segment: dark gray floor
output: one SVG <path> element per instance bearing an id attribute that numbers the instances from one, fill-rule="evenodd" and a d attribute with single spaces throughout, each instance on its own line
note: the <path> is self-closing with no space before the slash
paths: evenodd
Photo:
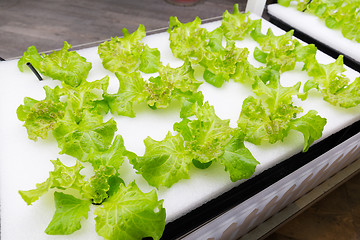
<path id="1" fill-rule="evenodd" d="M 21 56 L 28 46 L 35 45 L 40 52 L 61 48 L 64 41 L 68 41 L 72 46 L 109 39 L 110 37 L 121 36 L 121 30 L 125 27 L 131 32 L 137 29 L 139 24 L 144 24 L 147 31 L 167 27 L 170 16 L 177 16 L 181 22 L 188 22 L 193 20 L 197 16 L 204 19 L 220 16 L 226 10 L 232 11 L 233 5 L 238 2 L 241 10 L 245 10 L 246 0 L 204 0 L 193 6 L 184 7 L 171 4 L 164 0 L 74 0 L 64 0 L 60 1 L 52 0 L 40 0 L 36 1 L 22 0 L 0 0 L 0 57 L 6 59 Z"/>

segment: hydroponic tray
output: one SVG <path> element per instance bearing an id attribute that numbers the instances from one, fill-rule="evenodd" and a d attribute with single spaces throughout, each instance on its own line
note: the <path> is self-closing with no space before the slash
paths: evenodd
<path id="1" fill-rule="evenodd" d="M 197 239 L 193 236 L 218 239 L 233 227 L 234 238 L 243 232 L 233 224 L 231 217 L 225 217 L 237 207 L 247 210 L 240 216 L 244 218 L 237 221 L 235 225 L 250 218 L 261 221 L 270 214 L 269 212 L 260 218 L 258 214 L 266 207 L 259 208 L 271 195 L 266 190 L 278 194 L 283 194 L 284 188 L 276 187 L 278 183 L 292 172 L 299 171 L 296 176 L 304 176 L 300 167 L 339 145 L 343 141 L 338 141 L 339 135 L 335 140 L 330 136 L 348 127 L 359 130 L 356 124 L 360 119 L 360 107 L 358 106 L 347 110 L 332 106 L 316 94 L 311 94 L 306 101 L 295 100 L 295 104 L 303 108 L 305 113 L 312 108 L 327 119 L 322 138 L 306 154 L 300 153 L 303 147 L 303 136 L 295 131 L 291 132 L 283 143 L 255 145 L 245 142 L 246 146 L 260 163 L 251 179 L 232 182 L 222 166 L 215 164 L 204 170 L 192 168 L 190 172 L 190 179 L 181 180 L 170 188 L 159 188 L 158 193 L 159 199 L 164 199 L 164 206 L 167 213 L 164 239 L 171 239 L 188 235 L 188 239 Z M 44 99 L 43 85 L 54 87 L 56 82 L 49 79 L 39 81 L 31 72 L 21 73 L 17 67 L 17 60 L 0 62 L 0 109 L 1 113 L 0 128 L 0 174 L 1 208 L 1 239 L 101 239 L 94 230 L 94 215 L 90 212 L 88 219 L 82 222 L 82 228 L 69 236 L 50 236 L 45 234 L 44 230 L 50 221 L 54 212 L 53 195 L 51 191 L 43 196 L 31 206 L 27 206 L 19 194 L 19 190 L 33 189 L 36 184 L 45 181 L 53 167 L 49 160 L 58 158 L 70 165 L 76 162 L 72 157 L 58 154 L 59 150 L 54 139 L 33 141 L 28 139 L 26 130 L 16 116 L 16 110 L 26 96 L 38 99 Z M 173 123 L 180 121 L 177 107 L 164 110 L 141 109 L 135 118 L 115 117 L 118 127 L 118 133 L 122 135 L 127 149 L 141 155 L 145 152 L 143 140 L 148 136 L 156 140 L 162 140 L 168 131 L 172 131 Z M 230 119 L 231 126 L 235 126 L 240 113 L 243 100 L 254 93 L 247 86 L 231 81 L 220 88 L 216 88 L 206 83 L 200 86 L 206 100 L 215 107 L 216 114 L 222 119 Z M 113 74 L 103 68 L 95 46 L 76 51 L 92 63 L 92 69 L 88 77 L 89 81 L 100 79 L 106 75 L 110 77 L 110 87 L 115 93 L 117 80 Z M 169 47 L 168 32 L 145 36 L 144 42 L 151 47 L 158 48 L 161 53 L 161 61 L 175 67 L 182 65 L 182 61 L 173 57 Z M 122 168 L 121 173 L 126 185 L 134 179 L 142 191 L 147 192 L 153 189 L 144 179 L 133 170 L 131 164 L 127 162 Z M 295 70 L 281 74 L 281 80 L 284 86 L 293 85 L 299 81 L 305 83 L 308 79 L 307 74 L 301 70 L 301 66 L 297 66 Z M 238 47 L 247 47 L 250 52 L 248 60 L 255 66 L 262 66 L 252 56 L 254 48 L 259 45 L 250 38 L 236 43 Z M 263 34 L 270 27 L 276 35 L 285 33 L 280 29 L 262 18 L 262 28 Z M 317 56 L 320 63 L 329 63 L 335 60 L 318 51 Z M 221 21 L 216 21 L 202 25 L 210 31 L 221 25 Z M 352 80 L 360 74 L 347 67 L 346 75 Z M 271 211 L 278 209 L 277 198 L 264 206 L 271 207 Z M 357 148 L 347 142 L 346 146 L 353 146 L 348 152 L 354 153 L 351 159 L 357 156 Z M 228 221 L 210 221 L 222 216 Z M 351 136 L 344 139 L 357 143 Z M 323 145 L 319 144 L 329 138 L 331 143 L 325 141 Z M 268 184 L 273 182 L 274 189 Z M 259 18 L 251 14 L 252 19 Z M 231 239 L 230 234 L 227 239 Z"/>

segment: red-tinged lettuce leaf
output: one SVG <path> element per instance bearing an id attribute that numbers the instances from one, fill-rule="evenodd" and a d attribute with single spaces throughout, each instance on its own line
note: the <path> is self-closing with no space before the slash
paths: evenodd
<path id="1" fill-rule="evenodd" d="M 183 65 L 177 68 L 171 68 L 169 65 L 165 66 L 161 66 L 159 69 L 159 77 L 150 77 L 146 89 L 148 93 L 147 103 L 150 107 L 154 109 L 159 108 L 167 108 L 172 100 L 176 99 L 182 101 L 189 98 L 194 99 L 193 95 L 198 95 L 197 92 L 198 87 L 203 83 L 195 79 L 194 75 L 194 71 L 189 61 L 185 61 Z"/>
<path id="2" fill-rule="evenodd" d="M 54 164 L 54 170 L 50 172 L 49 178 L 43 183 L 37 184 L 35 189 L 29 190 L 24 191 L 20 190 L 19 193 L 25 202 L 30 205 L 37 200 L 51 188 L 56 188 L 64 190 L 69 189 L 73 189 L 77 190 L 81 192 L 81 190 L 84 184 L 84 176 L 79 173 L 84 167 L 77 161 L 75 165 L 70 167 L 66 166 L 58 159 L 50 161 Z"/>
<path id="3" fill-rule="evenodd" d="M 122 183 L 116 193 L 115 193 L 105 201 L 101 207 L 96 208 L 94 212 L 96 216 L 95 219 L 96 223 L 95 228 L 98 234 L 108 240 L 128 239 L 133 240 L 141 239 L 145 237 L 151 237 L 155 240 L 159 240 L 163 233 L 165 226 L 165 222 L 166 212 L 162 205 L 163 201 L 158 199 L 155 190 L 148 193 L 142 193 L 134 182 L 133 182 L 126 187 Z"/>
<path id="4" fill-rule="evenodd" d="M 219 158 L 224 152 L 224 146 L 230 141 L 232 130 L 229 125 L 229 120 L 223 120 L 216 116 L 214 108 L 207 102 L 201 106 L 195 105 L 194 113 L 196 118 L 194 120 L 184 119 L 180 122 L 174 124 L 174 130 L 178 131 L 183 137 L 185 141 L 185 146 L 192 154 L 194 159 L 202 163 L 208 163 Z"/>
<path id="5" fill-rule="evenodd" d="M 112 142 L 117 129 L 115 119 L 111 119 L 104 123 L 102 115 L 93 114 L 87 111 L 84 111 L 84 118 L 78 123 L 76 122 L 71 112 L 67 111 L 63 119 L 59 123 L 58 127 L 52 131 L 57 142 L 62 154 L 66 154 L 74 157 L 82 161 L 87 161 L 88 155 L 95 151 L 106 151 Z"/>
<path id="6" fill-rule="evenodd" d="M 114 73 L 118 79 L 119 83 L 119 87 L 118 92 L 114 94 L 110 94 L 106 93 L 103 95 L 108 104 L 110 108 L 111 113 L 131 117 L 135 117 L 136 113 L 134 112 L 133 105 L 137 103 L 144 102 L 148 96 L 148 92 L 146 90 L 146 83 L 139 72 L 134 72 L 126 74 L 119 72 Z"/>
<path id="7" fill-rule="evenodd" d="M 243 40 L 257 25 L 261 25 L 261 21 L 260 19 L 256 20 L 252 20 L 249 16 L 251 12 L 244 13 L 240 12 L 238 4 L 235 4 L 233 8 L 233 13 L 231 14 L 226 10 L 223 14 L 223 18 L 221 28 L 223 28 L 224 34 L 224 35 L 227 39 L 236 40 Z"/>
<path id="8" fill-rule="evenodd" d="M 149 137 L 144 140 L 146 148 L 144 156 L 139 156 L 131 159 L 130 161 L 139 174 L 143 176 L 149 184 L 157 188 L 161 186 L 170 187 L 179 180 L 189 178 L 188 172 L 192 159 L 192 155 L 186 150 L 182 136 L 179 134 L 173 136 L 169 131 L 164 140 L 158 141 L 154 140 Z"/>
<path id="9" fill-rule="evenodd" d="M 319 116 L 315 110 L 310 110 L 307 114 L 299 118 L 292 120 L 290 124 L 291 129 L 293 129 L 302 133 L 304 137 L 304 145 L 303 152 L 306 152 L 314 141 L 318 139 L 322 136 L 322 132 L 327 121 L 326 119 Z"/>
<path id="10" fill-rule="evenodd" d="M 194 21 L 187 23 L 182 23 L 175 17 L 170 17 L 169 22 L 169 26 L 168 30 L 170 43 L 170 47 L 174 56 L 184 60 L 190 57 L 195 64 L 201 60 L 201 53 L 207 45 L 207 35 L 208 33 L 206 29 L 200 27 L 201 23 L 201 18 L 196 17 Z"/>
<path id="11" fill-rule="evenodd" d="M 51 235 L 67 235 L 73 233 L 81 228 L 81 221 L 83 218 L 88 219 L 88 213 L 90 209 L 91 202 L 87 200 L 82 200 L 74 197 L 74 196 L 62 193 L 63 192 L 54 192 L 54 198 L 56 210 L 51 221 L 47 227 L 44 233 Z"/>
<path id="12" fill-rule="evenodd" d="M 133 72 L 138 70 L 142 71 L 146 73 L 153 73 L 157 71 L 160 64 L 160 52 L 156 49 L 152 49 L 145 45 L 142 40 L 146 35 L 145 29 L 144 25 L 140 24 L 137 30 L 130 34 L 127 29 L 123 28 L 123 37 L 121 38 L 117 37 L 111 38 L 111 40 L 101 43 L 98 47 L 98 53 L 102 61 L 104 68 L 112 72 L 116 72 L 119 71 L 124 73 L 128 73 Z"/>
<path id="13" fill-rule="evenodd" d="M 219 159 L 221 164 L 225 166 L 225 170 L 229 173 L 231 181 L 235 182 L 242 179 L 247 179 L 251 177 L 254 172 L 256 167 L 259 163 L 253 156 L 249 150 L 245 147 L 244 140 L 244 134 L 240 131 L 236 131 L 236 132 L 224 149 L 224 153 Z"/>
<path id="14" fill-rule="evenodd" d="M 58 120 L 64 117 L 66 104 L 60 101 L 61 94 L 58 86 L 52 89 L 47 86 L 43 86 L 46 93 L 46 96 L 44 100 L 36 100 L 28 97 L 24 98 L 24 104 L 19 106 L 17 109 L 17 116 L 20 121 L 25 121 L 24 126 L 26 127 L 29 139 L 36 141 L 39 137 L 43 139 L 47 139 L 49 132 L 50 132 L 57 127 Z"/>

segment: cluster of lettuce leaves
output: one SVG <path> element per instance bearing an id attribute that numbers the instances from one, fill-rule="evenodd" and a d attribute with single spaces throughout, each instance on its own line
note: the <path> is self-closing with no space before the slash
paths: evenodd
<path id="1" fill-rule="evenodd" d="M 303 11 L 314 15 L 323 20 L 327 27 L 333 29 L 338 29 L 342 32 L 343 36 L 349 39 L 360 43 L 360 31 L 359 33 L 360 25 L 360 0 L 311 0 L 313 1 L 305 0 L 278 0 L 278 3 L 283 6 L 289 7 L 292 2 L 296 3 L 296 7 L 299 11 Z"/>
<path id="2" fill-rule="evenodd" d="M 191 167 L 206 169 L 216 162 L 222 165 L 232 181 L 250 178 L 259 163 L 245 146 L 246 141 L 256 144 L 264 142 L 274 143 L 285 139 L 292 129 L 304 135 L 304 152 L 317 139 L 321 137 L 326 120 L 312 110 L 304 114 L 302 109 L 293 103 L 293 98 L 306 99 L 309 91 L 316 90 L 322 93 L 325 100 L 332 104 L 347 108 L 360 104 L 359 78 L 354 83 L 341 74 L 344 70 L 341 56 L 335 63 L 324 65 L 317 62 L 315 57 L 316 49 L 314 45 L 303 45 L 293 38 L 291 32 L 276 37 L 270 30 L 265 34 L 261 33 L 261 20 L 251 20 L 249 13 L 240 13 L 236 4 L 232 14 L 225 12 L 221 26 L 210 32 L 201 27 L 201 21 L 198 17 L 192 22 L 183 24 L 175 17 L 170 18 L 168 31 L 171 49 L 174 55 L 184 61 L 182 66 L 175 68 L 161 64 L 159 50 L 151 48 L 141 41 L 146 36 L 143 24 L 131 34 L 124 28 L 122 38 L 115 37 L 99 45 L 98 52 L 104 67 L 116 76 L 119 81 L 118 93 L 108 93 L 109 76 L 90 82 L 86 80 L 92 65 L 74 51 L 68 51 L 71 46 L 66 41 L 62 49 L 47 55 L 38 53 L 35 47 L 29 47 L 17 64 L 23 72 L 28 61 L 43 75 L 61 82 L 54 88 L 44 86 L 46 97 L 40 101 L 27 97 L 17 110 L 18 119 L 23 121 L 30 139 L 35 141 L 39 138 L 46 139 L 52 133 L 62 153 L 76 158 L 75 166 L 67 166 L 58 159 L 52 161 L 54 168 L 47 180 L 36 185 L 35 189 L 19 192 L 26 203 L 30 205 L 51 189 L 55 189 L 54 194 L 56 210 L 53 218 L 44 232 L 48 234 L 70 234 L 79 229 L 81 220 L 88 217 L 91 205 L 97 205 L 94 211 L 97 233 L 107 239 L 140 239 L 144 237 L 161 238 L 165 225 L 165 211 L 162 200 L 158 200 L 155 189 L 148 193 L 141 192 L 134 181 L 126 186 L 118 171 L 126 158 L 152 187 L 170 187 L 182 179 L 190 178 L 189 171 Z M 104 115 L 109 113 L 126 117 L 135 117 L 134 104 L 147 104 L 151 110 L 168 107 L 173 100 L 181 103 L 180 122 L 175 123 L 163 140 L 158 141 L 148 137 L 144 140 L 145 154 L 141 156 L 126 150 L 122 136 L 116 134 L 117 124 L 113 118 L 104 122 Z M 255 96 L 248 96 L 243 103 L 237 127 L 231 128 L 228 120 L 220 119 L 215 113 L 214 107 L 204 100 L 203 94 L 198 89 L 203 82 L 194 77 L 194 67 L 203 67 L 203 79 L 218 88 L 230 80 L 251 86 Z M 280 82 L 280 73 L 294 69 L 297 62 L 302 62 L 310 78 L 300 93 L 300 82 L 290 87 L 283 87 Z M 260 43 L 253 55 L 264 66 L 256 68 L 247 61 L 249 49 L 236 47 L 235 43 L 249 37 Z M 81 172 L 86 167 L 91 167 L 94 174 L 87 179 Z M 158 74 L 145 79 L 143 73 Z"/>

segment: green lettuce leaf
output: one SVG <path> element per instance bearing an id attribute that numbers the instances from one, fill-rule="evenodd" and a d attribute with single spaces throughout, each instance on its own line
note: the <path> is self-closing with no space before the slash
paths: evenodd
<path id="1" fill-rule="evenodd" d="M 125 157 L 128 153 L 129 152 L 125 149 L 124 142 L 124 141 L 121 135 L 116 135 L 115 139 L 111 145 L 107 150 L 103 151 L 97 151 L 94 149 L 88 156 L 86 160 L 90 162 L 95 170 L 99 168 L 101 167 L 99 166 L 109 166 L 113 167 L 117 170 L 118 170 L 124 161 Z"/>
<path id="2" fill-rule="evenodd" d="M 123 38 L 115 37 L 110 40 L 111 41 L 106 41 L 98 46 L 98 53 L 102 61 L 104 68 L 112 72 L 116 72 L 119 71 L 124 73 L 128 73 L 133 72 L 138 70 L 142 71 L 146 73 L 152 73 L 156 72 L 160 63 L 160 52 L 156 49 L 152 49 L 145 45 L 142 40 L 146 35 L 145 29 L 144 25 L 140 24 L 137 30 L 131 34 L 129 34 L 128 30 L 124 28 L 123 30 Z"/>
<path id="3" fill-rule="evenodd" d="M 252 38 L 259 43 L 260 47 L 255 49 L 254 54 L 255 59 L 262 63 L 266 63 L 266 65 L 272 68 L 281 72 L 289 71 L 294 69 L 297 62 L 305 62 L 316 54 L 317 48 L 312 44 L 304 46 L 297 40 L 293 36 L 294 31 L 292 29 L 284 34 L 275 37 L 270 27 L 265 35 L 261 33 L 261 27 L 257 26 L 251 34 Z"/>
<path id="4" fill-rule="evenodd" d="M 253 156 L 249 150 L 245 147 L 244 140 L 244 135 L 241 131 L 237 131 L 231 139 L 224 149 L 224 153 L 219 159 L 221 164 L 225 166 L 225 170 L 229 173 L 231 181 L 235 182 L 242 179 L 247 179 L 251 177 L 254 172 L 256 167 L 259 163 Z"/>
<path id="5" fill-rule="evenodd" d="M 343 57 L 344 56 L 340 55 L 335 62 L 327 64 L 321 64 L 314 60 L 308 62 L 306 66 L 308 73 L 308 75 L 313 78 L 306 83 L 304 91 L 308 91 L 312 89 L 316 89 L 320 91 L 323 95 L 323 99 L 333 105 L 338 106 L 345 108 L 349 108 L 357 106 L 360 102 L 360 79 L 356 78 L 353 82 L 350 83 L 350 79 L 346 77 L 343 73 L 346 69 L 344 68 L 343 61 Z"/>
<path id="6" fill-rule="evenodd" d="M 58 121 L 64 117 L 66 104 L 60 101 L 61 94 L 58 86 L 53 89 L 47 86 L 43 86 L 46 93 L 45 99 L 39 101 L 28 97 L 24 98 L 24 104 L 19 106 L 17 109 L 17 116 L 20 121 L 25 121 L 24 126 L 26 127 L 29 139 L 36 141 L 39 137 L 45 140 L 48 136 L 49 132 L 56 128 Z"/>
<path id="7" fill-rule="evenodd" d="M 84 117 L 78 124 L 74 119 L 71 112 L 67 111 L 64 118 L 60 120 L 57 128 L 53 130 L 53 135 L 57 141 L 62 154 L 66 154 L 74 157 L 82 161 L 86 161 L 88 157 L 94 150 L 101 152 L 107 150 L 112 142 L 117 129 L 115 120 L 111 119 L 104 123 L 102 115 L 93 114 L 87 111 L 84 111 Z"/>
<path id="8" fill-rule="evenodd" d="M 192 120 L 185 118 L 180 122 L 174 124 L 174 130 L 178 131 L 183 137 L 185 141 L 185 148 L 192 152 L 193 158 L 201 163 L 208 163 L 219 158 L 224 152 L 224 147 L 229 141 L 231 137 L 232 129 L 229 125 L 229 120 L 221 120 L 215 113 L 213 106 L 210 106 L 208 102 L 201 106 L 195 105 L 195 113 L 196 119 Z"/>
<path id="9" fill-rule="evenodd" d="M 19 59 L 18 66 L 20 71 L 24 71 L 24 67 L 27 62 L 30 62 L 35 68 L 38 72 L 55 80 L 59 80 L 65 83 L 74 87 L 78 86 L 83 81 L 87 78 L 88 74 L 92 67 L 91 63 L 86 61 L 86 59 L 78 54 L 76 51 L 68 51 L 72 46 L 65 41 L 62 50 L 54 51 L 48 55 L 44 54 L 41 57 L 34 46 L 27 49 L 22 58 Z"/>
<path id="10" fill-rule="evenodd" d="M 66 110 L 72 112 L 76 122 L 80 122 L 84 117 L 84 111 L 90 111 L 95 114 L 107 114 L 107 106 L 103 104 L 103 98 L 102 93 L 106 92 L 109 82 L 109 77 L 107 76 L 102 79 L 90 82 L 84 80 L 80 85 L 76 87 L 72 87 L 71 85 L 63 84 L 63 88 L 60 90 L 62 95 L 67 97 L 66 100 L 67 105 Z"/>
<path id="11" fill-rule="evenodd" d="M 147 103 L 150 107 L 154 109 L 161 108 L 167 108 L 174 99 L 176 99 L 182 102 L 193 99 L 198 97 L 197 91 L 198 87 L 203 83 L 195 79 L 194 75 L 194 71 L 189 61 L 185 61 L 183 65 L 179 67 L 175 68 L 171 68 L 169 65 L 165 66 L 161 66 L 159 69 L 159 77 L 150 77 L 146 89 L 148 93 Z"/>
<path id="12" fill-rule="evenodd" d="M 289 129 L 289 124 L 292 119 L 296 118 L 296 114 L 302 112 L 302 109 L 293 105 L 292 98 L 295 95 L 299 95 L 300 82 L 291 87 L 283 87 L 281 86 L 279 77 L 272 79 L 267 85 L 260 80 L 257 80 L 253 86 L 253 91 L 262 99 L 256 99 L 251 96 L 244 100 L 241 113 L 238 122 L 238 126 L 246 135 L 245 139 L 255 144 L 259 144 L 263 141 L 267 141 L 271 143 L 274 143 L 280 140 L 281 141 L 288 135 Z"/>
<path id="13" fill-rule="evenodd" d="M 18 67 L 21 72 L 28 70 L 27 66 L 25 65 L 29 62 L 31 63 L 33 67 L 39 71 L 41 71 L 40 64 L 43 59 L 41 55 L 38 52 L 35 46 L 31 46 L 27 48 L 28 49 L 24 52 L 23 56 L 19 59 L 18 63 Z"/>
<path id="14" fill-rule="evenodd" d="M 293 129 L 302 133 L 304 137 L 304 145 L 303 152 L 306 152 L 314 141 L 318 139 L 322 136 L 322 132 L 324 127 L 326 124 L 327 120 L 318 115 L 316 111 L 314 110 L 310 110 L 307 114 L 299 118 L 292 120 L 290 125 L 291 129 Z"/>
<path id="15" fill-rule="evenodd" d="M 242 40 L 253 31 L 256 26 L 257 25 L 261 25 L 261 19 L 255 20 L 250 19 L 249 14 L 250 16 L 250 12 L 244 13 L 240 12 L 238 4 L 235 4 L 233 8 L 233 13 L 231 14 L 226 10 L 223 14 L 223 18 L 221 28 L 223 28 L 224 34 L 224 35 L 227 39 L 234 40 Z"/>
<path id="16" fill-rule="evenodd" d="M 110 189 L 110 178 L 117 175 L 117 171 L 114 167 L 101 165 L 93 172 L 95 172 L 93 176 L 91 177 L 89 182 L 85 183 L 83 187 L 82 188 L 82 196 L 86 198 L 91 199 L 93 204 L 101 204 L 104 200 L 108 198 L 108 192 Z"/>
<path id="17" fill-rule="evenodd" d="M 75 165 L 70 167 L 66 166 L 58 159 L 56 160 L 51 160 L 54 166 L 54 170 L 50 172 L 49 178 L 44 182 L 36 185 L 35 189 L 24 191 L 20 190 L 19 193 L 25 202 L 30 205 L 37 200 L 51 188 L 57 188 L 62 190 L 69 189 L 74 189 L 80 192 L 84 183 L 84 176 L 79 173 L 84 168 L 78 160 Z"/>
<path id="18" fill-rule="evenodd" d="M 175 183 L 184 178 L 189 178 L 189 167 L 193 158 L 191 154 L 186 150 L 182 136 L 179 134 L 173 136 L 169 131 L 165 139 L 161 141 L 155 141 L 149 137 L 144 140 L 146 148 L 144 156 L 134 158 L 130 160 L 136 170 L 146 179 L 149 184 L 158 188 L 161 186 L 171 187 Z"/>
<path id="19" fill-rule="evenodd" d="M 223 83 L 229 80 L 231 75 L 235 74 L 236 70 L 236 65 L 240 62 L 244 62 L 247 58 L 249 52 L 247 48 L 237 48 L 234 41 L 228 40 L 226 47 L 216 51 L 208 50 L 203 53 L 202 59 L 199 64 L 205 68 L 203 76 L 204 80 L 216 87 L 221 87 Z"/>
<path id="20" fill-rule="evenodd" d="M 158 201 L 156 191 L 154 190 L 148 193 L 144 193 L 140 191 L 136 184 L 133 182 L 126 187 L 122 184 L 117 192 L 106 200 L 101 207 L 96 208 L 94 212 L 96 216 L 95 219 L 96 223 L 95 227 L 98 234 L 108 240 L 127 239 L 141 239 L 145 237 L 151 237 L 155 240 L 160 239 L 165 227 L 165 219 L 166 215 L 165 210 L 162 206 L 162 200 Z"/>
<path id="21" fill-rule="evenodd" d="M 185 24 L 180 22 L 177 17 L 170 17 L 169 22 L 169 26 L 168 30 L 170 43 L 170 47 L 174 56 L 183 60 L 190 58 L 192 59 L 193 63 L 198 63 L 201 59 L 201 54 L 198 53 L 203 52 L 207 44 L 207 35 L 208 33 L 206 29 L 200 27 L 201 23 L 201 19 L 197 16 L 194 21 Z"/>
<path id="22" fill-rule="evenodd" d="M 66 194 L 59 192 L 54 192 L 54 197 L 56 210 L 52 219 L 45 231 L 46 234 L 53 235 L 67 235 L 72 233 L 80 229 L 82 224 L 80 222 L 83 218 L 88 219 L 88 213 L 90 209 L 91 202 L 87 200 L 82 200 L 78 199 L 71 195 Z"/>
<path id="23" fill-rule="evenodd" d="M 110 108 L 111 113 L 131 117 L 135 117 L 136 113 L 134 112 L 133 105 L 137 103 L 144 102 L 148 96 L 148 93 L 146 89 L 146 83 L 139 72 L 134 72 L 126 74 L 120 72 L 116 72 L 115 74 L 119 81 L 119 87 L 118 92 L 114 94 L 110 94 L 106 93 L 103 95 L 108 104 Z"/>

